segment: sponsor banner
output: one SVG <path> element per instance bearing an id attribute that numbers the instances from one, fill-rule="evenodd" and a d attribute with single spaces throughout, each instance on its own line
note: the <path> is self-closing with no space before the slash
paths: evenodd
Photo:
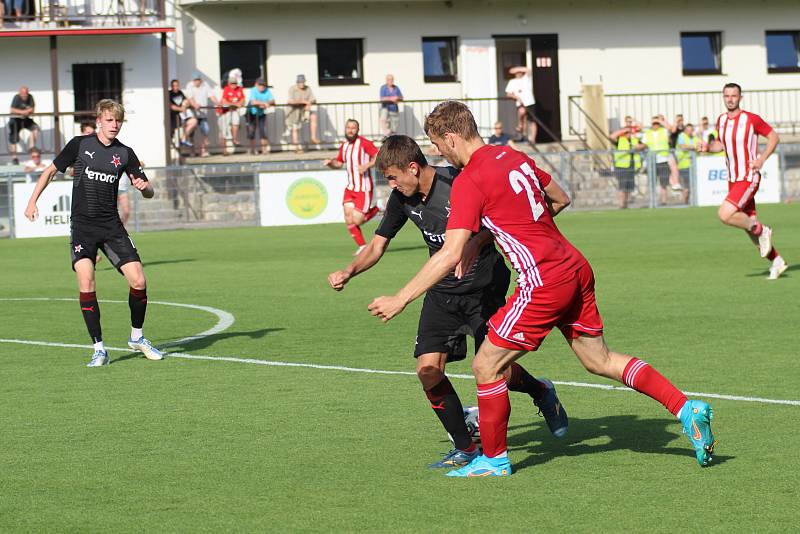
<path id="1" fill-rule="evenodd" d="M 697 205 L 702 206 L 721 205 L 728 193 L 728 171 L 725 156 L 701 156 L 696 158 L 697 190 L 696 191 Z M 756 203 L 779 203 L 781 198 L 781 189 L 779 169 L 779 157 L 773 154 L 765 163 L 762 168 L 759 189 L 755 197 Z"/>
<path id="2" fill-rule="evenodd" d="M 50 183 L 42 193 L 37 203 L 39 214 L 38 219 L 32 222 L 27 219 L 24 214 L 27 204 L 36 184 L 32 183 L 14 183 L 13 188 L 14 201 L 13 206 L 15 233 L 16 238 L 63 236 L 70 236 L 70 220 L 72 196 L 72 181 L 55 181 Z"/>
<path id="3" fill-rule="evenodd" d="M 344 222 L 342 200 L 347 181 L 346 170 L 325 170 L 323 171 L 269 172 L 259 173 L 259 198 L 260 222 L 262 226 L 278 226 Z"/>

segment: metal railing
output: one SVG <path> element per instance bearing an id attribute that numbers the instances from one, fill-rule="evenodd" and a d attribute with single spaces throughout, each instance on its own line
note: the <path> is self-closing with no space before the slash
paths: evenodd
<path id="1" fill-rule="evenodd" d="M 301 171 L 313 172 L 326 170 L 318 160 L 180 166 L 147 169 L 148 175 L 155 185 L 156 197 L 144 201 L 139 194 L 129 194 L 133 211 L 127 225 L 133 231 L 186 228 L 251 226 L 259 224 L 259 175 L 264 172 Z M 559 183 L 569 192 L 572 199 L 571 209 L 585 210 L 612 209 L 619 207 L 619 194 L 622 177 L 614 167 L 614 151 L 576 151 L 538 154 L 532 156 L 541 168 L 547 168 L 547 163 L 560 171 Z M 692 164 L 683 182 L 688 185 L 688 199 L 684 198 L 687 190 L 672 190 L 671 186 L 661 188 L 654 153 L 645 153 L 642 157 L 644 165 L 632 174 L 633 181 L 628 202 L 630 208 L 674 207 L 699 204 L 695 195 L 698 184 L 697 168 L 699 160 L 713 156 L 692 156 Z M 800 144 L 781 144 L 776 153 L 780 161 L 781 201 L 800 200 Z M 13 229 L 13 184 L 27 181 L 21 171 L 9 172 L 0 167 L 0 237 L 9 237 Z M 386 179 L 379 175 L 376 180 L 377 198 L 384 198 L 390 193 Z M 443 164 L 442 159 L 432 158 L 430 163 Z M 724 183 L 724 173 L 719 173 L 717 179 Z M 598 159 L 605 161 L 606 165 L 597 165 Z"/>
<path id="2" fill-rule="evenodd" d="M 653 116 L 663 114 L 670 122 L 678 114 L 682 114 L 687 122 L 698 123 L 703 116 L 708 117 L 712 125 L 717 117 L 724 109 L 720 90 L 713 91 L 657 93 L 613 94 L 604 95 L 606 115 L 609 121 L 608 130 L 613 131 L 623 124 L 625 115 L 632 116 L 639 121 L 645 123 Z M 742 107 L 760 115 L 780 133 L 797 134 L 800 130 L 800 89 L 788 89 L 746 90 L 743 94 Z M 600 133 L 604 130 L 589 117 L 582 108 L 582 95 L 568 96 L 568 108 L 569 134 L 584 139 L 588 128 Z"/>
<path id="3" fill-rule="evenodd" d="M 166 0 L 24 0 L 20 18 L 13 12 L 5 12 L 5 30 L 30 30 L 75 27 L 143 26 L 149 26 L 162 23 L 167 19 Z"/>
<path id="4" fill-rule="evenodd" d="M 361 101 L 357 102 L 321 102 L 314 105 L 313 110 L 317 119 L 317 129 L 316 136 L 320 142 L 317 148 L 330 149 L 337 148 L 343 137 L 345 124 L 348 119 L 356 119 L 360 125 L 360 135 L 375 141 L 383 139 L 388 132 L 381 123 L 381 101 Z M 207 146 L 210 153 L 219 154 L 247 151 L 250 146 L 247 136 L 248 110 L 244 107 L 227 112 L 240 114 L 237 135 L 235 139 L 230 128 L 222 129 L 225 123 L 215 107 L 201 108 L 207 121 L 209 132 Z M 415 139 L 421 144 L 429 144 L 423 128 L 425 117 L 442 99 L 428 100 L 405 100 L 399 104 L 398 125 L 394 133 L 407 135 Z M 269 148 L 274 151 L 293 150 L 297 148 L 292 143 L 291 128 L 287 122 L 287 117 L 292 107 L 282 102 L 266 110 L 266 129 Z M 492 126 L 497 119 L 500 106 L 513 105 L 513 100 L 505 98 L 477 98 L 461 100 L 470 107 L 482 137 L 489 137 L 492 133 Z M 173 145 L 184 156 L 199 154 L 200 144 L 199 131 L 195 129 L 189 140 L 194 146 L 181 148 L 178 143 L 181 131 L 173 132 Z M 299 144 L 305 149 L 316 145 L 311 144 L 312 137 L 310 118 L 302 124 L 299 133 Z"/>
<path id="5" fill-rule="evenodd" d="M 80 133 L 80 126 L 82 122 L 94 123 L 95 111 L 78 111 L 76 112 L 63 112 L 57 115 L 53 113 L 35 113 L 27 117 L 33 120 L 34 126 L 19 121 L 17 116 L 10 114 L 0 114 L 0 159 L 8 162 L 16 155 L 18 160 L 28 159 L 29 150 L 35 146 L 42 151 L 43 156 L 52 156 L 65 145 L 65 142 Z M 12 145 L 10 133 L 15 129 L 18 133 L 19 140 Z"/>

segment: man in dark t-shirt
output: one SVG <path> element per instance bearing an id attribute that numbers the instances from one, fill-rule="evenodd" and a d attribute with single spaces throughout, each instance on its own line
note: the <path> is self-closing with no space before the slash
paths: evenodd
<path id="1" fill-rule="evenodd" d="M 117 197 L 120 179 L 127 174 L 133 187 L 141 192 L 144 198 L 153 198 L 154 190 L 143 171 L 133 150 L 116 139 L 124 120 L 124 109 L 118 102 L 106 99 L 97 103 L 96 134 L 74 137 L 41 174 L 25 210 L 25 216 L 32 221 L 38 217 L 37 200 L 58 171 L 63 173 L 69 166 L 74 168 L 71 216 L 71 238 L 70 249 L 73 268 L 77 276 L 80 294 L 80 307 L 94 346 L 94 353 L 88 367 L 98 367 L 110 363 L 103 343 L 95 280 L 95 261 L 98 251 L 102 250 L 113 265 L 127 280 L 130 286 L 129 300 L 132 328 L 128 344 L 132 349 L 140 351 L 150 360 L 161 360 L 164 356 L 142 334 L 147 302 L 146 281 L 138 252 L 120 219 L 117 209 Z"/>
<path id="2" fill-rule="evenodd" d="M 464 420 L 462 403 L 444 371 L 447 362 L 466 358 L 466 334 L 474 335 L 476 350 L 487 334 L 486 321 L 504 302 L 510 279 L 510 272 L 495 247 L 490 232 L 484 230 L 472 236 L 460 265 L 426 293 L 420 317 L 414 355 L 417 359 L 417 374 L 434 411 L 453 440 L 455 448 L 440 461 L 429 467 L 455 467 L 470 461 L 479 452 L 472 440 Z M 431 256 L 441 249 L 450 212 L 450 190 L 459 171 L 451 167 L 430 167 L 414 139 L 401 135 L 394 135 L 385 139 L 376 159 L 376 166 L 384 173 L 392 190 L 384 216 L 369 244 L 345 269 L 329 274 L 328 281 L 333 289 L 340 291 L 350 279 L 375 265 L 381 258 L 391 241 L 409 219 L 418 227 Z M 528 393 L 537 407 L 553 401 L 556 392 L 547 379 L 536 379 L 518 364 L 512 364 L 507 373 L 508 389 Z M 566 432 L 567 418 L 564 409 L 555 414 L 543 407 L 542 411 L 552 432 L 560 438 Z"/>
<path id="3" fill-rule="evenodd" d="M 35 111 L 35 101 L 33 97 L 30 93 L 28 87 L 22 86 L 19 91 L 12 99 L 10 109 L 11 117 L 8 123 L 8 130 L 9 152 L 12 156 L 14 163 L 18 163 L 17 156 L 17 145 L 20 141 L 20 132 L 25 129 L 29 130 L 31 136 L 29 144 L 30 147 L 36 146 L 36 143 L 39 131 L 39 127 L 35 122 L 32 117 Z"/>

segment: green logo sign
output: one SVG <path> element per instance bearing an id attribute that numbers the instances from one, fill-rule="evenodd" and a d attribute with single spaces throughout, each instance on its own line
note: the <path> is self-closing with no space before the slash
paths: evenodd
<path id="1" fill-rule="evenodd" d="M 287 206 L 292 214 L 303 219 L 312 219 L 320 215 L 325 209 L 327 205 L 328 199 L 327 191 L 324 185 L 318 180 L 309 177 L 300 179 L 291 184 L 287 192 L 286 199 Z"/>

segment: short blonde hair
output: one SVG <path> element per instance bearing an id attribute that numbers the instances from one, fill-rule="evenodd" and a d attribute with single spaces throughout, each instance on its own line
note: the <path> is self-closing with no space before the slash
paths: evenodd
<path id="1" fill-rule="evenodd" d="M 115 119 L 121 121 L 124 119 L 125 111 L 122 105 L 114 100 L 110 99 L 102 99 L 97 103 L 95 111 L 96 111 L 96 118 L 101 118 L 101 117 L 105 111 L 110 111 Z"/>
<path id="2" fill-rule="evenodd" d="M 437 105 L 425 119 L 424 129 L 426 134 L 432 136 L 443 137 L 445 133 L 450 133 L 457 134 L 465 140 L 471 140 L 480 136 L 478 130 L 475 120 L 470 110 L 464 103 L 453 100 L 447 100 Z"/>

